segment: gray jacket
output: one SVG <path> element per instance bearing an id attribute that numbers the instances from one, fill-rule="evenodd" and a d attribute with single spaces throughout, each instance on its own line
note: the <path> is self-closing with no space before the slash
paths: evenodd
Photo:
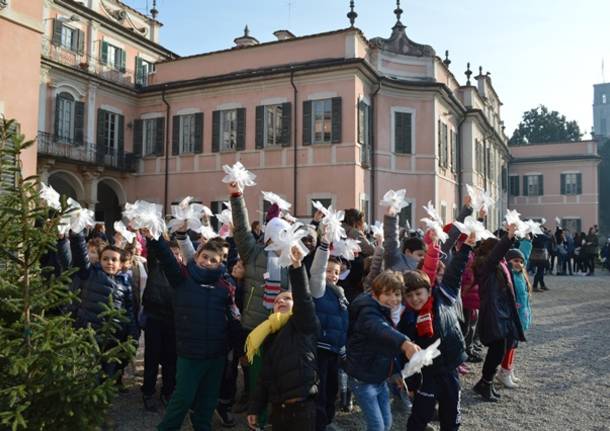
<path id="1" fill-rule="evenodd" d="M 395 271 L 403 272 L 411 270 L 417 270 L 418 262 L 419 261 L 402 253 L 399 247 L 399 239 L 398 220 L 397 216 L 384 215 L 384 238 L 383 247 L 385 251 L 384 256 L 385 268 Z"/>

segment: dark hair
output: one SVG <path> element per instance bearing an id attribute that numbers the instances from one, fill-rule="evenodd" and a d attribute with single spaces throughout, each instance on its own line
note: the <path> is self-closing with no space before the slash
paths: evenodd
<path id="1" fill-rule="evenodd" d="M 197 251 L 196 257 L 197 256 L 202 253 L 200 252 L 207 251 L 212 252 L 222 256 L 224 252 L 222 243 L 218 241 L 214 241 L 210 240 L 201 246 Z"/>
<path id="2" fill-rule="evenodd" d="M 215 237 L 208 240 L 206 244 L 213 243 L 213 244 L 217 244 L 222 248 L 230 248 L 230 247 L 229 243 L 225 240 L 219 237 Z"/>
<path id="3" fill-rule="evenodd" d="M 127 249 L 123 249 L 121 254 L 120 261 L 122 262 L 126 262 L 132 260 L 134 255 L 131 251 L 126 248 Z"/>
<path id="4" fill-rule="evenodd" d="M 108 243 L 101 238 L 98 237 L 90 239 L 87 243 L 87 247 L 93 247 L 97 248 L 98 253 L 106 247 L 108 246 Z"/>
<path id="5" fill-rule="evenodd" d="M 352 227 L 357 227 L 358 224 L 364 222 L 364 213 L 361 211 L 357 209 L 353 208 L 349 209 L 346 209 L 345 212 L 344 223 Z"/>
<path id="6" fill-rule="evenodd" d="M 404 283 L 405 287 L 405 292 L 416 290 L 422 288 L 431 289 L 431 284 L 429 276 L 423 271 L 418 269 L 419 270 L 407 271 L 403 274 Z"/>
<path id="7" fill-rule="evenodd" d="M 495 246 L 500 240 L 494 237 L 493 237 L 485 240 L 474 250 L 475 258 L 473 264 L 473 271 L 475 275 L 479 274 L 480 267 L 484 264 L 489 254 Z"/>
<path id="8" fill-rule="evenodd" d="M 180 248 L 179 244 L 177 240 L 171 240 L 169 243 L 170 250 L 171 249 Z"/>
<path id="9" fill-rule="evenodd" d="M 120 254 L 122 259 L 123 254 L 123 250 L 120 248 L 116 246 L 112 245 L 106 245 L 99 254 L 101 260 L 101 256 L 107 251 L 110 251 L 115 252 Z"/>
<path id="10" fill-rule="evenodd" d="M 260 221 L 256 220 L 252 222 L 251 226 L 251 230 L 254 230 L 260 226 Z"/>
<path id="11" fill-rule="evenodd" d="M 422 239 L 421 239 L 417 237 L 409 237 L 404 240 L 402 246 L 402 253 L 405 253 L 406 250 L 408 250 L 412 253 L 416 251 L 423 250 L 425 250 L 425 245 Z"/>
<path id="12" fill-rule="evenodd" d="M 338 257 L 334 256 L 329 256 L 328 260 L 328 264 L 336 264 L 341 266 L 342 262 L 341 261 Z"/>
<path id="13" fill-rule="evenodd" d="M 94 227 L 94 233 L 102 232 L 103 228 L 105 231 L 105 224 L 103 223 L 96 223 Z"/>

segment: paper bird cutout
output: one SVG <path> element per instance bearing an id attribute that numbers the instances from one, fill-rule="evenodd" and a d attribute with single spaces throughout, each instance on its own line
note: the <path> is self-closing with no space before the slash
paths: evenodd
<path id="1" fill-rule="evenodd" d="M 253 186 L 257 184 L 254 182 L 256 175 L 246 169 L 241 162 L 237 161 L 233 166 L 225 165 L 224 164 L 223 169 L 226 174 L 222 181 L 228 184 L 233 183 L 237 183 L 238 187 L 243 190 L 245 186 Z"/>

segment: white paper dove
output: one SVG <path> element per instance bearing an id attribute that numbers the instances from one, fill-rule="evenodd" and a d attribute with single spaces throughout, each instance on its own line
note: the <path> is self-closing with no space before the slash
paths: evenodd
<path id="1" fill-rule="evenodd" d="M 427 366 L 432 365 L 433 361 L 436 357 L 440 356 L 441 352 L 438 348 L 440 345 L 440 338 L 435 341 L 435 342 L 425 349 L 421 350 L 413 355 L 405 365 L 401 372 L 403 379 L 407 378 L 416 373 L 420 372 L 422 368 Z"/>
<path id="2" fill-rule="evenodd" d="M 203 238 L 207 240 L 218 237 L 219 235 L 220 234 L 216 233 L 212 227 L 208 225 L 201 225 L 201 228 L 197 231 Z"/>
<path id="3" fill-rule="evenodd" d="M 242 191 L 245 186 L 253 186 L 257 184 L 254 182 L 256 175 L 246 169 L 241 162 L 237 161 L 233 166 L 225 165 L 224 164 L 223 169 L 226 174 L 222 181 L 228 184 L 235 182 Z"/>
<path id="4" fill-rule="evenodd" d="M 188 229 L 196 232 L 200 230 L 202 226 L 201 220 L 205 213 L 204 206 L 196 203 L 191 203 L 193 198 L 188 196 L 177 205 L 172 205 L 171 210 L 173 218 L 168 224 L 168 226 L 172 232 L 176 231 L 186 223 Z"/>
<path id="5" fill-rule="evenodd" d="M 224 209 L 221 213 L 217 214 L 215 214 L 215 216 L 219 222 L 223 225 L 233 225 L 232 212 L 230 209 Z"/>
<path id="6" fill-rule="evenodd" d="M 375 221 L 375 224 L 370 226 L 371 233 L 372 233 L 374 237 L 378 237 L 379 236 L 383 237 L 384 233 L 383 228 L 383 223 L 382 223 L 379 221 Z"/>
<path id="7" fill-rule="evenodd" d="M 496 202 L 490 197 L 488 193 L 484 191 L 480 191 L 476 189 L 470 185 L 466 185 L 467 192 L 470 196 L 472 200 L 471 204 L 474 212 L 476 215 L 482 208 L 485 212 L 489 212 L 489 210 Z"/>
<path id="8" fill-rule="evenodd" d="M 120 234 L 125 239 L 128 244 L 132 243 L 136 236 L 137 235 L 133 232 L 129 231 L 125 225 L 122 221 L 116 221 L 113 225 L 114 230 Z"/>
<path id="9" fill-rule="evenodd" d="M 484 240 L 489 238 L 494 237 L 493 233 L 489 232 L 484 225 L 472 216 L 467 216 L 463 223 L 455 221 L 453 223 L 460 231 L 468 236 L 472 233 L 475 233 L 475 240 L 477 241 Z"/>
<path id="10" fill-rule="evenodd" d="M 291 209 L 291 204 L 287 201 L 282 198 L 278 195 L 272 192 L 268 192 L 262 191 L 263 199 L 268 202 L 272 204 L 277 204 L 280 210 L 285 211 L 289 211 L 290 207 Z"/>
<path id="11" fill-rule="evenodd" d="M 522 222 L 519 226 L 519 228 L 516 234 L 519 238 L 524 238 L 530 233 L 535 236 L 543 234 L 543 232 L 541 228 L 541 224 L 536 222 L 530 219 Z"/>
<path id="12" fill-rule="evenodd" d="M 326 208 L 318 201 L 313 201 L 312 205 L 324 215 L 321 223 L 326 226 L 329 240 L 332 243 L 339 241 L 346 236 L 345 229 L 341 226 L 345 216 L 345 212 L 341 210 L 337 211 L 333 210 L 332 205 Z"/>
<path id="13" fill-rule="evenodd" d="M 514 224 L 518 226 L 522 222 L 520 218 L 520 214 L 519 212 L 515 210 L 511 210 L 507 209 L 505 217 L 505 220 L 508 227 L 512 224 Z"/>
<path id="14" fill-rule="evenodd" d="M 309 251 L 300 240 L 309 234 L 307 230 L 302 228 L 303 224 L 299 222 L 297 222 L 281 230 L 273 240 L 273 242 L 266 247 L 265 250 L 270 251 L 276 251 L 279 255 L 279 262 L 280 267 L 287 267 L 292 264 L 291 255 L 291 251 L 293 247 L 297 247 L 304 257 Z"/>
<path id="15" fill-rule="evenodd" d="M 40 198 L 44 200 L 48 207 L 58 210 L 61 210 L 60 194 L 55 190 L 52 186 L 41 183 Z"/>
<path id="16" fill-rule="evenodd" d="M 423 206 L 424 210 L 428 213 L 429 217 L 425 217 L 420 220 L 425 223 L 427 228 L 433 230 L 437 237 L 440 242 L 444 242 L 448 239 L 448 235 L 443 229 L 443 221 L 438 213 L 430 200 L 427 205 Z"/>
<path id="17" fill-rule="evenodd" d="M 555 217 L 555 219 L 557 226 L 561 226 L 561 219 L 559 217 Z"/>
<path id="18" fill-rule="evenodd" d="M 334 256 L 341 257 L 349 261 L 355 260 L 357 252 L 358 254 L 361 250 L 360 244 L 359 246 L 360 241 L 353 239 L 347 238 L 349 239 L 342 239 L 338 241 L 332 243 L 332 248 L 330 254 Z"/>
<path id="19" fill-rule="evenodd" d="M 70 229 L 71 231 L 77 234 L 81 233 L 85 228 L 90 228 L 95 226 L 94 216 L 94 212 L 86 208 L 82 208 L 80 204 L 72 198 L 68 198 L 67 202 L 69 210 L 69 215 L 68 213 Z"/>
<path id="20" fill-rule="evenodd" d="M 406 189 L 401 189 L 397 191 L 391 190 L 386 192 L 383 198 L 380 202 L 381 207 L 389 207 L 394 209 L 398 213 L 405 207 L 410 205 L 406 198 Z"/>
<path id="21" fill-rule="evenodd" d="M 155 240 L 157 240 L 162 234 L 166 227 L 162 215 L 163 205 L 148 202 L 143 200 L 139 200 L 132 204 L 127 203 L 123 212 L 124 217 L 128 219 L 131 226 L 135 229 L 148 229 Z"/>

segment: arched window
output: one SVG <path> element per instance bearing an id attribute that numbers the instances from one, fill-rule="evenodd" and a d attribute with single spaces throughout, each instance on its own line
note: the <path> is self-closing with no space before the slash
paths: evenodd
<path id="1" fill-rule="evenodd" d="M 57 95 L 56 106 L 56 136 L 57 140 L 71 143 L 74 141 L 75 123 L 75 99 L 70 93 L 62 92 Z"/>

